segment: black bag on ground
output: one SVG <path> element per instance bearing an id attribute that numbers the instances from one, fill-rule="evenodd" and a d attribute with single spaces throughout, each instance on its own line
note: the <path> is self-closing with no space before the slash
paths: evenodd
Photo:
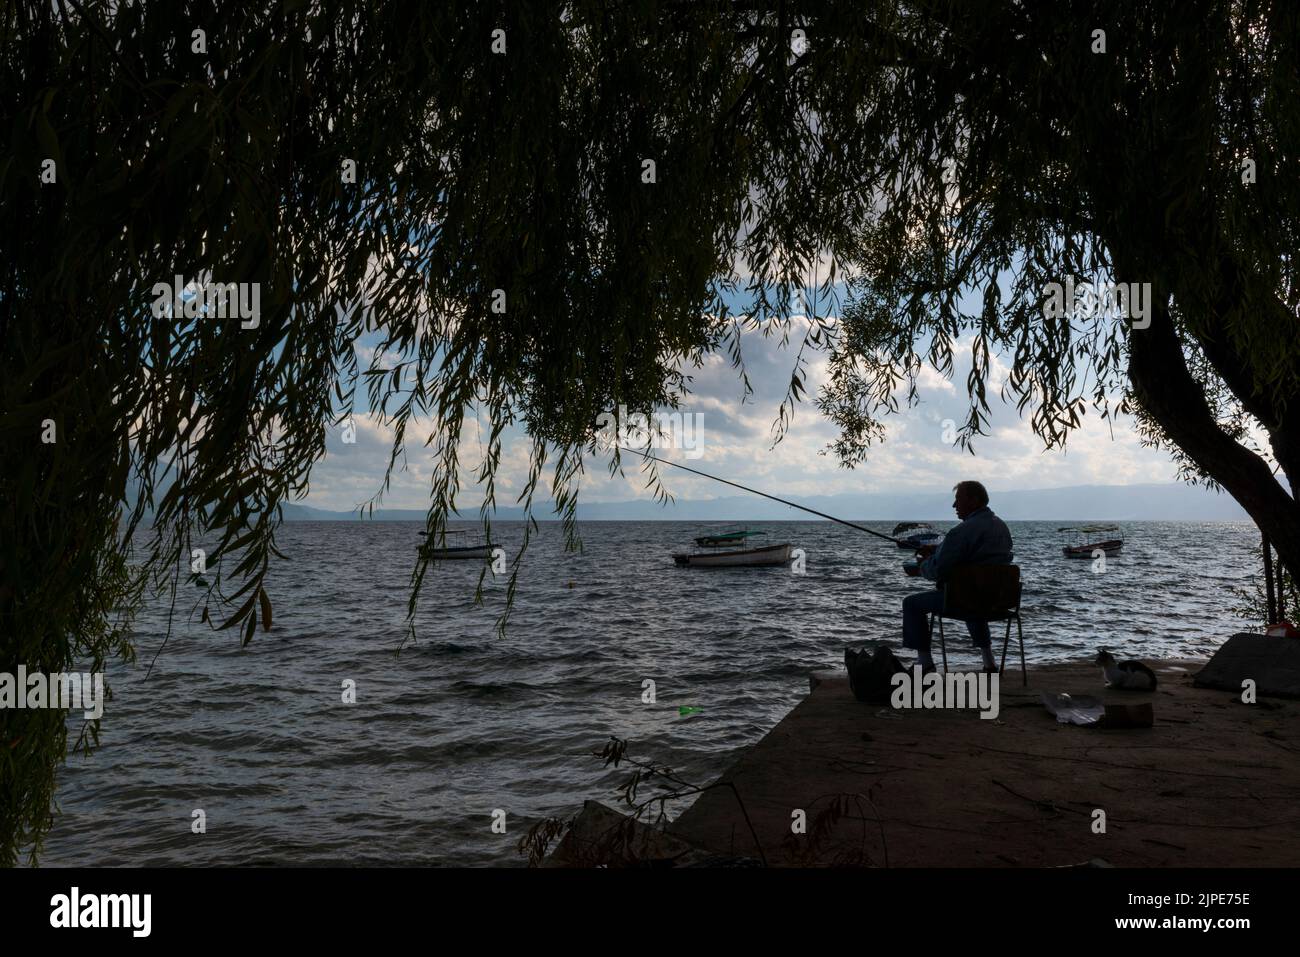
<path id="1" fill-rule="evenodd" d="M 892 679 L 895 674 L 906 673 L 907 669 L 896 657 L 887 645 L 866 646 L 861 651 L 845 648 L 845 663 L 849 676 L 851 689 L 856 699 L 867 703 L 888 704 L 893 688 Z"/>

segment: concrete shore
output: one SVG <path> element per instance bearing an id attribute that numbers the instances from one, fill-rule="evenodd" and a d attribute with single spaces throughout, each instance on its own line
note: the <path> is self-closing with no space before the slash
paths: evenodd
<path id="1" fill-rule="evenodd" d="M 1298 866 L 1300 854 L 1300 705 L 1274 698 L 1243 705 L 1238 694 L 1192 687 L 1202 661 L 1153 662 L 1160 683 L 1155 692 L 1104 691 L 1100 669 L 1082 661 L 1033 669 L 1027 689 L 1010 669 L 1001 685 L 1001 708 L 997 720 L 981 719 L 975 711 L 896 711 L 855 701 L 845 676 L 820 679 L 811 694 L 722 777 L 738 790 L 769 865 L 847 862 L 894 866 L 1065 866 L 1099 859 L 1115 866 Z M 693 845 L 744 856 L 758 856 L 735 793 L 719 787 L 706 793 L 674 823 L 672 831 Z M 1040 703 L 1040 691 L 1090 694 L 1110 703 L 1152 703 L 1154 727 L 1110 730 L 1059 724 Z M 833 795 L 862 795 L 862 800 L 842 799 L 843 814 L 812 847 L 808 836 L 792 835 L 793 811 L 805 810 L 811 836 L 817 815 L 831 804 Z M 1105 833 L 1094 833 L 1095 809 L 1105 811 Z"/>
<path id="2" fill-rule="evenodd" d="M 855 701 L 845 674 L 814 676 L 811 694 L 728 770 L 715 787 L 702 794 L 669 828 L 675 858 L 686 845 L 705 855 L 762 860 L 773 866 L 851 865 L 944 867 L 1113 865 L 1122 866 L 1300 866 L 1300 702 L 1263 698 L 1254 704 L 1242 704 L 1240 694 L 1193 687 L 1192 678 L 1204 661 L 1151 661 L 1160 681 L 1154 693 L 1104 690 L 1100 669 L 1081 661 L 1030 670 L 1028 688 L 1010 667 L 1002 685 L 997 719 L 981 719 L 976 711 L 900 710 Z M 1040 691 L 1093 695 L 1110 704 L 1151 703 L 1155 725 L 1145 728 L 1109 729 L 1061 724 L 1041 705 Z M 805 812 L 806 834 L 793 833 L 798 810 Z"/>

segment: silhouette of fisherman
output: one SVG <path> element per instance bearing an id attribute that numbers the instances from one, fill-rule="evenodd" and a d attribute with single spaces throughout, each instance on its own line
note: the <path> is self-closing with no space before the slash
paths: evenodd
<path id="1" fill-rule="evenodd" d="M 929 545 L 919 548 L 919 575 L 941 586 L 956 566 L 971 564 L 984 565 L 1010 564 L 1012 560 L 1012 539 L 1007 525 L 988 508 L 989 496 L 983 485 L 975 481 L 962 481 L 955 486 L 953 507 L 961 522 L 947 533 L 939 546 Z M 942 587 L 909 595 L 903 602 L 903 646 L 917 651 L 917 660 L 926 674 L 935 670 L 930 648 L 929 614 L 943 609 Z M 996 673 L 997 667 L 991 649 L 990 629 L 987 620 L 965 619 L 973 644 L 981 650 L 985 672 Z"/>

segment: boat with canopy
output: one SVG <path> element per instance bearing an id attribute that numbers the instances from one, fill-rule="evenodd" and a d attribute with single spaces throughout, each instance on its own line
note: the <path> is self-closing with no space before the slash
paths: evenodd
<path id="1" fill-rule="evenodd" d="M 742 544 L 750 537 L 754 536 L 765 535 L 767 532 L 742 529 L 736 529 L 718 533 L 700 536 L 694 539 L 696 545 L 703 547 L 718 547 L 738 544 Z"/>
<path id="2" fill-rule="evenodd" d="M 453 536 L 464 536 L 468 534 L 466 530 L 445 530 L 446 540 L 444 545 L 436 547 L 430 546 L 427 540 L 418 546 L 421 555 L 431 560 L 442 560 L 487 559 L 491 558 L 495 545 L 487 541 L 467 544 L 465 538 L 453 538 Z M 419 533 L 423 538 L 427 536 L 427 530 Z"/>
<path id="3" fill-rule="evenodd" d="M 937 545 L 942 541 L 944 535 L 925 522 L 902 522 L 895 526 L 891 534 L 900 549 L 918 549 L 924 546 Z"/>
<path id="4" fill-rule="evenodd" d="M 1071 535 L 1074 543 L 1062 546 L 1063 555 L 1068 558 L 1081 559 L 1091 559 L 1096 557 L 1095 552 L 1099 550 L 1106 556 L 1117 555 L 1121 550 L 1124 542 L 1120 526 L 1113 524 L 1093 524 L 1089 525 L 1061 527 L 1057 531 Z"/>
<path id="5" fill-rule="evenodd" d="M 698 548 L 696 552 L 672 554 L 674 561 L 678 566 L 701 567 L 735 567 L 784 565 L 790 563 L 793 547 L 788 542 L 751 548 L 746 547 L 749 538 L 766 534 L 766 532 L 741 529 L 698 536 L 694 540 Z"/>

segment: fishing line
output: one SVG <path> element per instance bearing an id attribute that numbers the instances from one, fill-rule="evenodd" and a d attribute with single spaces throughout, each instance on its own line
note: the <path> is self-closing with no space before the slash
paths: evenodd
<path id="1" fill-rule="evenodd" d="M 906 544 L 895 538 L 862 526 L 784 499 L 665 459 L 659 458 L 643 451 L 617 446 L 621 450 L 640 455 L 647 459 L 665 464 L 769 499 L 799 510 L 810 513 L 897 544 Z"/>

